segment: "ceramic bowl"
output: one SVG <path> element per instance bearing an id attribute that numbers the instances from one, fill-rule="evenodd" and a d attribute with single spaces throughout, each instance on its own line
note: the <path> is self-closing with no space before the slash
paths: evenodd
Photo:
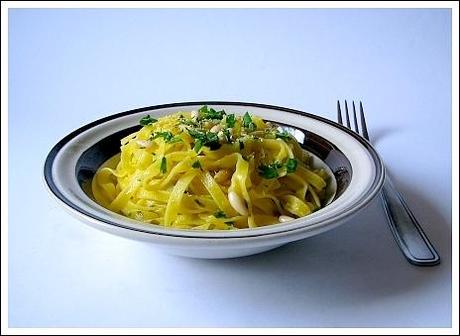
<path id="1" fill-rule="evenodd" d="M 68 210 L 79 219 L 101 230 L 124 237 L 149 241 L 163 251 L 177 255 L 201 258 L 226 258 L 250 255 L 269 250 L 290 242 L 306 238 L 337 227 L 359 211 L 364 209 L 379 192 L 384 182 L 385 173 L 382 161 L 371 144 L 352 131 L 334 122 L 312 114 L 287 108 L 254 103 L 203 101 L 166 104 L 137 109 L 112 115 L 93 122 L 78 129 L 66 136 L 52 148 L 46 159 L 44 169 L 44 177 L 47 187 L 53 196 Z M 198 110 L 202 105 L 207 105 L 217 110 L 223 109 L 228 113 L 243 114 L 247 111 L 264 119 L 276 123 L 293 134 L 305 150 L 313 154 L 316 165 L 325 167 L 333 175 L 330 193 L 330 203 L 323 208 L 305 217 L 288 222 L 263 227 L 225 231 L 207 231 L 175 229 L 139 222 L 115 213 L 101 206 L 94 201 L 89 187 L 92 177 L 101 164 L 120 151 L 120 139 L 139 129 L 139 120 L 147 114 L 157 117 L 181 111 Z"/>

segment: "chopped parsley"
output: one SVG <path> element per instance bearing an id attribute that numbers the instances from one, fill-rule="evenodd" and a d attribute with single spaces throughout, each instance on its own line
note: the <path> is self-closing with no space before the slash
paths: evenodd
<path id="1" fill-rule="evenodd" d="M 160 138 L 162 138 L 167 142 L 171 140 L 174 137 L 172 133 L 168 131 L 164 132 L 158 132 L 154 133 L 152 138 L 154 139 L 162 137 Z"/>
<path id="2" fill-rule="evenodd" d="M 219 140 L 217 133 L 210 132 L 206 132 L 206 144 L 217 142 L 218 144 Z"/>
<path id="3" fill-rule="evenodd" d="M 165 172 L 166 174 L 167 168 L 167 161 L 165 157 L 163 157 L 161 161 L 160 170 L 160 172 L 164 174 Z"/>
<path id="4" fill-rule="evenodd" d="M 198 139 L 195 143 L 193 149 L 196 153 L 198 153 L 202 147 L 203 146 L 203 142 L 202 141 Z"/>
<path id="5" fill-rule="evenodd" d="M 298 160 L 294 159 L 289 158 L 287 161 L 286 166 L 287 172 L 290 173 L 294 173 L 296 171 L 298 162 L 296 161 Z"/>
<path id="6" fill-rule="evenodd" d="M 178 136 L 174 136 L 170 141 L 167 142 L 170 143 L 175 143 L 183 141 L 181 137 L 177 135 Z"/>
<path id="7" fill-rule="evenodd" d="M 257 128 L 250 115 L 249 112 L 246 112 L 243 117 L 242 122 L 243 120 L 243 127 L 249 131 L 251 132 L 256 130 L 256 128 Z"/>
<path id="8" fill-rule="evenodd" d="M 213 150 L 217 149 L 221 146 L 219 140 L 218 135 L 215 133 L 207 131 L 208 132 L 194 129 L 189 129 L 188 131 L 191 137 L 195 139 L 195 143 L 194 150 L 198 153 L 202 146 L 207 146 L 211 149 Z"/>
<path id="9" fill-rule="evenodd" d="M 285 140 L 290 140 L 292 137 L 292 135 L 288 132 L 284 130 L 285 131 L 281 132 L 277 131 L 275 134 L 275 137 L 278 138 Z"/>
<path id="10" fill-rule="evenodd" d="M 214 213 L 214 217 L 219 218 L 226 218 L 226 216 L 225 212 L 221 211 L 223 210 L 219 210 Z"/>
<path id="11" fill-rule="evenodd" d="M 243 117 L 243 125 L 245 128 L 249 126 L 250 123 L 252 123 L 252 119 L 249 113 L 250 112 L 246 112 Z"/>
<path id="12" fill-rule="evenodd" d="M 150 125 L 158 121 L 157 119 L 153 118 L 149 115 L 147 115 L 140 119 L 139 123 L 141 124 L 139 125 L 145 126 Z"/>
<path id="13" fill-rule="evenodd" d="M 218 111 L 212 108 L 209 108 L 205 105 L 198 110 L 199 114 L 199 119 L 222 120 L 224 115 L 226 114 L 224 110 Z"/>
<path id="14" fill-rule="evenodd" d="M 180 136 L 174 136 L 171 132 L 167 131 L 165 132 L 156 132 L 152 134 L 151 139 L 163 138 L 165 142 L 170 143 L 174 143 L 182 141 L 182 140 Z"/>
<path id="15" fill-rule="evenodd" d="M 230 114 L 226 116 L 226 124 L 228 128 L 233 128 L 235 124 L 236 120 L 235 116 L 234 114 Z"/>
<path id="16" fill-rule="evenodd" d="M 278 169 L 282 167 L 282 163 L 276 162 L 268 165 L 260 165 L 258 168 L 259 175 L 266 179 L 271 179 L 276 178 L 279 176 Z"/>
<path id="17" fill-rule="evenodd" d="M 196 169 L 200 169 L 202 167 L 200 161 L 196 160 L 196 161 L 192 163 L 192 167 Z"/>
<path id="18" fill-rule="evenodd" d="M 200 131 L 195 129 L 188 129 L 188 132 L 192 138 L 197 139 L 203 140 L 207 137 L 206 136 L 205 132 Z"/>

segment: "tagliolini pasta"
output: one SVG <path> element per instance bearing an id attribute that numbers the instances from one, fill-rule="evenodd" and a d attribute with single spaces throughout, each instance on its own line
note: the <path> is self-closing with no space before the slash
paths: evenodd
<path id="1" fill-rule="evenodd" d="M 92 192 L 97 202 L 111 210 L 137 220 L 173 228 L 213 230 L 226 230 L 252 228 L 283 222 L 308 215 L 322 207 L 326 196 L 327 174 L 324 170 L 314 170 L 309 165 L 309 156 L 300 146 L 293 136 L 272 124 L 246 112 L 242 117 L 204 106 L 197 111 L 179 113 L 155 119 L 148 115 L 140 119 L 141 129 L 121 140 L 121 153 L 108 161 L 97 171 L 92 182 Z"/>

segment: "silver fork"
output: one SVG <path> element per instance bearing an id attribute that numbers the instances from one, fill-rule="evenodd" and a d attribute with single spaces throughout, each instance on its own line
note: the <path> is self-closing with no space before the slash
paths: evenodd
<path id="1" fill-rule="evenodd" d="M 388 218 L 388 223 L 392 233 L 397 243 L 404 255 L 410 263 L 419 266 L 430 266 L 439 264 L 441 259 L 418 222 L 401 195 L 397 190 L 387 174 L 385 182 L 380 196 L 386 213 Z M 354 128 L 355 132 L 359 134 L 370 142 L 362 104 L 360 100 L 361 135 L 358 128 L 358 122 L 354 100 L 352 103 L 353 110 Z M 347 102 L 345 99 L 345 109 L 346 127 L 352 130 Z M 340 103 L 341 102 L 337 101 L 337 117 L 338 123 L 345 126 L 342 120 L 342 115 Z"/>

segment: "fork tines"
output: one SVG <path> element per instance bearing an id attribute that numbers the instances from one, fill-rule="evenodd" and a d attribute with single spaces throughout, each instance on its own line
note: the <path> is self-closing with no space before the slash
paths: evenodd
<path id="1" fill-rule="evenodd" d="M 366 122 L 364 114 L 362 102 L 360 100 L 360 112 L 361 130 L 361 134 L 365 139 L 369 140 L 369 137 L 367 129 Z M 360 134 L 358 126 L 358 120 L 356 110 L 355 103 L 356 102 L 352 101 L 354 127 L 356 133 Z M 344 103 L 345 107 L 345 111 L 346 127 L 352 130 L 348 108 L 347 99 Z M 340 101 L 338 99 L 337 104 L 337 120 L 340 124 L 345 126 L 343 123 Z"/>

